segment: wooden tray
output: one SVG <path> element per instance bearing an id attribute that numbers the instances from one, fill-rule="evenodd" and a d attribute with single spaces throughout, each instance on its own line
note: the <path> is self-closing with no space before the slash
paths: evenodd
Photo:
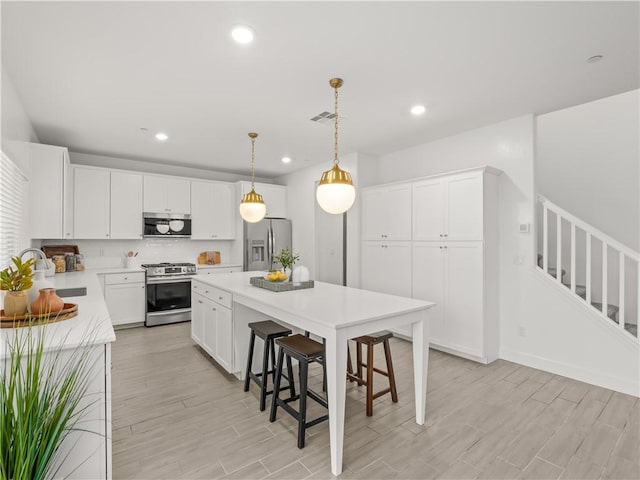
<path id="1" fill-rule="evenodd" d="M 17 316 L 5 316 L 4 310 L 0 310 L 0 328 L 13 328 L 31 325 L 37 325 L 57 322 L 69 319 L 78 315 L 78 305 L 71 303 L 65 303 L 63 309 L 59 312 L 50 316 L 46 315 L 33 316 L 29 314 Z"/>
<path id="2" fill-rule="evenodd" d="M 63 255 L 66 253 L 70 253 L 79 254 L 79 249 L 77 245 L 46 245 L 41 248 L 47 257 L 47 258 L 51 258 L 55 255 Z"/>
<path id="3" fill-rule="evenodd" d="M 262 277 L 250 277 L 250 284 L 255 286 L 261 288 L 276 292 L 290 291 L 295 290 L 313 288 L 314 286 L 314 281 L 312 280 L 298 283 L 294 283 L 289 281 L 279 282 L 271 282 L 266 280 Z"/>

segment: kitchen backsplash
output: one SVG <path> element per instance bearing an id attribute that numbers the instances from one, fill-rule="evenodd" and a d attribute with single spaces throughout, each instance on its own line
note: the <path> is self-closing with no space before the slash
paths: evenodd
<path id="1" fill-rule="evenodd" d="M 136 259 L 137 264 L 148 263 L 171 262 L 188 262 L 197 263 L 198 254 L 204 251 L 220 251 L 221 263 L 226 264 L 242 264 L 241 258 L 233 259 L 231 255 L 233 241 L 215 241 L 180 239 L 144 239 L 142 240 L 43 240 L 33 241 L 33 246 L 39 248 L 43 245 L 66 245 L 71 244 L 78 245 L 80 253 L 84 255 L 86 268 L 98 268 L 121 267 L 125 264 L 125 254 L 129 251 L 138 252 Z"/>

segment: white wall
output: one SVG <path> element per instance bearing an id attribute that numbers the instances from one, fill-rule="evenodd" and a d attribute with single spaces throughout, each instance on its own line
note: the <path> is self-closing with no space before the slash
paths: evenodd
<path id="1" fill-rule="evenodd" d="M 315 184 L 320 178 L 323 171 L 331 167 L 330 163 L 313 165 L 276 179 L 277 183 L 287 184 L 287 204 L 288 216 L 292 219 L 293 235 L 292 241 L 294 251 L 300 254 L 300 264 L 309 267 L 312 279 L 317 269 L 317 263 L 323 260 L 315 258 L 316 247 L 315 214 Z M 357 194 L 354 204 L 347 214 L 347 285 L 352 286 L 360 286 L 360 205 L 359 198 Z M 359 187 L 359 176 L 361 162 L 365 161 L 372 162 L 371 158 L 355 153 L 343 156 L 340 160 L 340 166 L 351 173 L 354 183 Z"/>
<path id="2" fill-rule="evenodd" d="M 6 70 L 2 66 L 1 83 L 1 129 L 2 151 L 17 164 L 24 174 L 28 177 L 30 173 L 30 157 L 27 143 L 32 142 L 38 142 L 38 138 L 19 98 L 16 92 L 12 82 Z"/>
<path id="3" fill-rule="evenodd" d="M 536 167 L 537 191 L 556 204 L 636 251 L 640 248 L 640 90 L 632 91 L 543 115 L 537 116 Z"/>

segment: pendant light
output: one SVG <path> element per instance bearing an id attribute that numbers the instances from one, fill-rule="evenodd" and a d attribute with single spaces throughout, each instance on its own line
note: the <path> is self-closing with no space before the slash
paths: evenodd
<path id="1" fill-rule="evenodd" d="M 339 78 L 334 78 L 329 81 L 331 87 L 335 89 L 335 110 L 334 125 L 335 129 L 334 156 L 334 164 L 332 169 L 323 172 L 322 176 L 316 191 L 316 198 L 321 208 L 331 214 L 340 214 L 345 212 L 353 205 L 355 198 L 355 188 L 352 181 L 350 173 L 339 168 L 338 149 L 338 90 L 343 84 L 343 80 Z"/>
<path id="2" fill-rule="evenodd" d="M 251 191 L 243 196 L 239 209 L 241 215 L 244 220 L 251 223 L 255 223 L 258 222 L 264 218 L 266 213 L 266 206 L 261 195 L 255 192 L 254 177 L 255 179 L 255 140 L 259 134 L 252 132 L 247 135 L 251 138 L 252 145 L 251 154 Z"/>

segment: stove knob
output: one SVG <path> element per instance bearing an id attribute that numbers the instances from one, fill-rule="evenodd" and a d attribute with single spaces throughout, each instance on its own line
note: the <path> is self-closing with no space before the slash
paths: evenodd
<path id="1" fill-rule="evenodd" d="M 192 272 L 196 272 L 196 268 L 195 266 L 191 266 L 190 268 L 189 266 L 189 271 Z"/>
<path id="2" fill-rule="evenodd" d="M 163 273 L 161 268 L 155 268 L 154 271 L 155 274 L 161 274 Z"/>

